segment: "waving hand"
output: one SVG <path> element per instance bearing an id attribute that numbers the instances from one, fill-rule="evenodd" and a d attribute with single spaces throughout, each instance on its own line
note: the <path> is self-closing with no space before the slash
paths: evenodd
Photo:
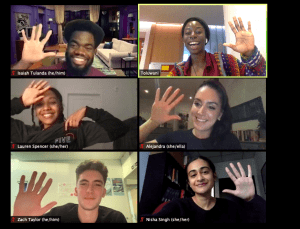
<path id="1" fill-rule="evenodd" d="M 236 190 L 229 190 L 227 189 L 223 190 L 224 193 L 228 193 L 245 200 L 245 201 L 249 201 L 253 199 L 255 194 L 255 189 L 252 177 L 252 172 L 251 167 L 252 166 L 248 165 L 248 178 L 245 174 L 245 172 L 240 162 L 237 163 L 237 164 L 240 170 L 240 174 L 235 167 L 231 162 L 230 165 L 235 175 L 235 176 L 232 174 L 230 170 L 226 167 L 225 169 L 227 173 L 236 186 Z"/>
<path id="2" fill-rule="evenodd" d="M 248 25 L 248 31 L 246 30 L 240 17 L 238 18 L 239 22 L 237 21 L 236 17 L 233 17 L 234 22 L 235 26 L 229 21 L 228 23 L 231 28 L 231 29 L 235 35 L 236 39 L 236 44 L 226 43 L 222 44 L 225 46 L 229 47 L 235 51 L 248 57 L 251 56 L 252 52 L 253 52 L 255 47 L 254 42 L 254 36 L 251 30 L 251 24 L 249 20 Z"/>
<path id="3" fill-rule="evenodd" d="M 51 186 L 52 180 L 53 179 L 49 179 L 46 184 L 42 189 L 39 193 L 39 191 L 46 176 L 45 172 L 41 175 L 39 180 L 35 185 L 35 179 L 37 175 L 37 172 L 33 172 L 26 192 L 24 191 L 24 187 L 25 175 L 21 176 L 21 178 L 19 188 L 19 192 L 16 198 L 14 205 L 14 211 L 13 215 L 16 216 L 41 216 L 56 205 L 57 203 L 58 202 L 54 201 L 50 203 L 43 207 L 41 207 L 41 202 L 44 196 L 48 191 L 49 187 Z"/>
<path id="4" fill-rule="evenodd" d="M 22 35 L 24 39 L 24 45 L 22 53 L 22 62 L 33 63 L 37 62 L 49 56 L 54 56 L 57 54 L 53 52 L 46 53 L 42 52 L 45 45 L 49 39 L 52 33 L 52 30 L 49 30 L 45 38 L 41 41 L 40 40 L 42 29 L 42 25 L 41 23 L 38 27 L 37 34 L 36 31 L 37 26 L 33 26 L 31 38 L 28 40 L 25 34 L 24 30 L 22 30 Z"/>
<path id="5" fill-rule="evenodd" d="M 182 100 L 185 96 L 183 94 L 174 100 L 177 95 L 179 94 L 180 90 L 180 89 L 175 90 L 172 95 L 168 98 L 169 95 L 172 90 L 172 86 L 170 86 L 165 92 L 161 99 L 160 98 L 160 88 L 157 89 L 154 103 L 153 104 L 151 114 L 151 120 L 153 120 L 157 122 L 158 123 L 162 124 L 171 120 L 175 119 L 180 120 L 181 118 L 177 115 L 169 115 L 170 111 L 176 107 Z"/>

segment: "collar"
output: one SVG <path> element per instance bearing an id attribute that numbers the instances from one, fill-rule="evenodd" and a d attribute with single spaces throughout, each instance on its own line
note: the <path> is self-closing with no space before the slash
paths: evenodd
<path id="1" fill-rule="evenodd" d="M 186 76 L 190 76 L 191 74 L 191 64 L 192 66 L 191 54 L 188 59 L 185 63 L 184 68 L 184 75 Z M 205 51 L 206 66 L 205 66 L 204 70 L 203 74 L 204 73 L 208 70 L 213 67 L 213 64 L 210 54 Z"/>

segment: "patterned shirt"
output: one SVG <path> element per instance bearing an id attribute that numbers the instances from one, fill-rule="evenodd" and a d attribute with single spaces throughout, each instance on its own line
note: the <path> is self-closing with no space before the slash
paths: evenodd
<path id="1" fill-rule="evenodd" d="M 260 53 L 256 46 L 255 47 L 254 51 L 250 57 L 246 57 L 241 55 L 242 62 L 237 59 L 233 55 L 221 53 L 216 53 L 212 54 L 205 52 L 206 58 L 206 64 L 205 68 L 203 72 L 203 76 L 266 76 L 266 62 L 264 58 Z M 191 56 L 189 56 L 188 60 L 181 62 L 177 64 L 175 62 L 175 67 L 169 72 L 168 76 L 191 76 L 191 69 L 192 63 Z"/>

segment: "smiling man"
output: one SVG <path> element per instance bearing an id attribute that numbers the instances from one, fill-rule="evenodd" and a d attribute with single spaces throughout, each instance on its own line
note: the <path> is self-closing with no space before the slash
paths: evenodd
<path id="1" fill-rule="evenodd" d="M 107 167 L 99 161 L 87 160 L 78 165 L 76 172 L 76 179 L 75 196 L 77 196 L 78 204 L 70 203 L 53 208 L 58 202 L 54 201 L 41 208 L 41 201 L 43 197 L 47 192 L 52 182 L 50 178 L 39 194 L 34 190 L 40 190 L 47 173 L 42 174 L 39 180 L 33 189 L 35 179 L 37 175 L 37 172 L 33 172 L 30 182 L 26 192 L 24 192 L 24 186 L 25 176 L 22 176 L 20 182 L 20 188 L 14 206 L 14 216 L 46 216 L 53 217 L 57 216 L 61 217 L 61 223 L 127 223 L 124 215 L 120 212 L 104 206 L 100 206 L 101 200 L 105 197 L 106 193 L 105 184 L 107 179 L 108 173 Z M 49 213 L 43 214 L 50 209 Z"/>
<path id="2" fill-rule="evenodd" d="M 93 60 L 96 53 L 96 49 L 102 41 L 105 35 L 103 29 L 98 25 L 91 21 L 82 19 L 78 19 L 72 21 L 67 24 L 64 30 L 64 37 L 68 44 L 65 56 L 66 62 L 56 64 L 51 66 L 38 68 L 41 70 L 66 70 L 66 76 L 105 76 L 102 72 L 92 67 Z M 42 28 L 42 23 L 37 27 L 33 25 L 32 36 L 28 41 L 23 30 L 22 33 L 24 40 L 24 47 L 22 53 L 22 57 L 20 61 L 11 68 L 16 70 L 27 69 L 33 64 L 47 57 L 52 57 L 57 54 L 52 52 L 46 53 L 43 52 L 44 47 L 51 35 L 52 31 L 50 30 L 41 42 L 40 39 Z"/>

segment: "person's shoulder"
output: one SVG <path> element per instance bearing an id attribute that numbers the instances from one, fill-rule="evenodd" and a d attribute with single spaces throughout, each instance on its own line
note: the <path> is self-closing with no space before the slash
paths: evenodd
<path id="1" fill-rule="evenodd" d="M 192 129 L 187 129 L 189 130 L 179 130 L 171 132 L 168 132 L 176 135 L 188 134 L 192 134 Z"/>
<path id="2" fill-rule="evenodd" d="M 186 61 L 183 61 L 175 64 L 178 66 L 179 66 L 183 67 L 185 65 Z"/>
<path id="3" fill-rule="evenodd" d="M 40 70 L 66 70 L 66 67 L 64 63 L 57 63 L 59 64 L 55 64 L 50 66 L 43 66 L 37 69 Z"/>
<path id="4" fill-rule="evenodd" d="M 228 209 L 237 209 L 238 207 L 238 203 L 236 201 L 238 200 L 231 200 L 224 198 L 217 198 L 217 207 L 220 208 L 224 209 L 225 212 L 225 210 L 228 211 Z"/>
<path id="5" fill-rule="evenodd" d="M 184 138 L 192 134 L 193 136 L 192 131 L 192 129 L 188 129 L 190 130 L 182 130 L 172 131 L 165 134 L 169 137 L 175 137 Z"/>
<path id="6" fill-rule="evenodd" d="M 230 132 L 229 132 L 225 135 L 224 136 L 225 141 L 226 140 L 230 140 L 230 139 L 234 140 L 238 140 L 236 136 L 232 133 Z"/>
<path id="7" fill-rule="evenodd" d="M 101 222 L 113 222 L 126 223 L 126 219 L 124 215 L 120 211 L 112 209 L 112 208 L 107 207 L 103 206 L 99 206 L 99 217 Z"/>
<path id="8" fill-rule="evenodd" d="M 223 136 L 223 140 L 222 142 L 228 146 L 230 147 L 228 148 L 237 149 L 241 149 L 240 141 L 238 139 L 233 133 L 229 132 Z"/>
<path id="9" fill-rule="evenodd" d="M 91 66 L 90 69 L 90 71 L 87 76 L 107 76 L 99 70 Z"/>
<path id="10" fill-rule="evenodd" d="M 67 204 L 60 206 L 55 207 L 50 210 L 51 211 L 47 213 L 46 216 L 48 215 L 51 216 L 61 216 L 67 214 L 68 214 L 73 211 L 78 209 L 78 204 L 71 203 L 67 203 Z"/>

